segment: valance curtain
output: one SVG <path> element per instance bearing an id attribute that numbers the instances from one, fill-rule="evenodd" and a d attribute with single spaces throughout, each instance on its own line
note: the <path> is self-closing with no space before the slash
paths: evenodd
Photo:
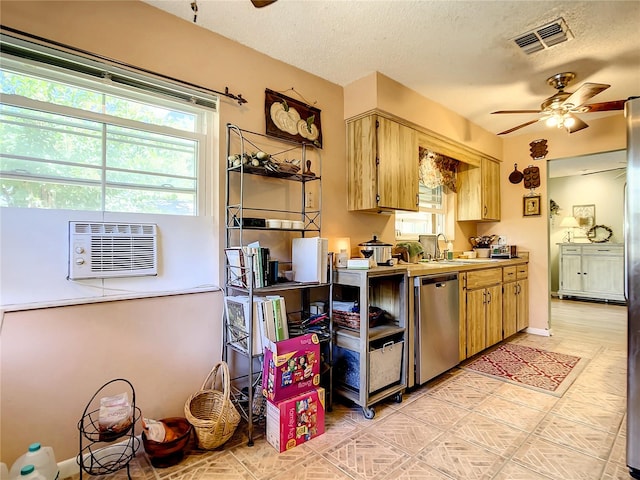
<path id="1" fill-rule="evenodd" d="M 424 148 L 420 146 L 419 151 L 419 182 L 428 188 L 436 188 L 440 186 L 447 186 L 454 194 L 457 190 L 456 185 L 456 178 L 459 161 Z"/>

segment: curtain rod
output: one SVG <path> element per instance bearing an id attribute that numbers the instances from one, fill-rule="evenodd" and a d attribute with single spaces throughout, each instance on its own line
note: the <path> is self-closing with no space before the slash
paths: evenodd
<path id="1" fill-rule="evenodd" d="M 222 92 L 208 88 L 169 76 L 113 59 L 81 49 L 25 32 L 9 27 L 0 24 L 0 30 L 12 33 L 30 40 L 34 40 L 46 46 L 52 46 L 59 47 L 74 53 L 83 55 L 93 59 L 97 59 L 112 65 L 147 74 L 153 75 L 166 80 L 210 93 L 221 95 L 234 100 L 240 105 L 248 102 L 241 94 L 237 94 L 230 93 L 228 87 Z"/>

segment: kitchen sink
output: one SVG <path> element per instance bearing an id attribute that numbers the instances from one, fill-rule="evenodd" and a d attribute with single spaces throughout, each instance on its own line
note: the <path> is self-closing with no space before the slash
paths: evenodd
<path id="1" fill-rule="evenodd" d="M 478 258 L 474 259 L 460 259 L 428 261 L 422 261 L 421 263 L 431 266 L 447 266 L 451 265 L 472 264 L 482 263 L 495 262 L 499 261 L 499 259 L 485 258 Z"/>
<path id="2" fill-rule="evenodd" d="M 473 263 L 497 262 L 498 262 L 503 259 L 495 258 L 476 258 L 474 259 L 459 259 L 447 260 L 447 261 L 472 264 Z"/>
<path id="3" fill-rule="evenodd" d="M 455 259 L 451 260 L 444 260 L 433 262 L 431 263 L 446 265 L 452 265 L 469 264 L 478 263 L 473 261 L 469 261 L 469 259 L 464 259 L 456 260 L 458 259 Z"/>

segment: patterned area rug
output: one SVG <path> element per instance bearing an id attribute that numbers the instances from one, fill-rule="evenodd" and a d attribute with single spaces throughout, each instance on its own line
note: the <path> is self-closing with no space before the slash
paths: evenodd
<path id="1" fill-rule="evenodd" d="M 496 378 L 557 396 L 562 396 L 582 370 L 586 362 L 580 357 L 543 350 L 513 343 L 506 343 L 501 345 L 461 366 L 463 368 L 491 376 Z"/>

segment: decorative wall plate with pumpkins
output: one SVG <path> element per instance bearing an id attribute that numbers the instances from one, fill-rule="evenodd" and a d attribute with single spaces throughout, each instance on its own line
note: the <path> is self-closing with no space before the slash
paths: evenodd
<path id="1" fill-rule="evenodd" d="M 322 137 L 320 115 L 320 110 L 314 107 L 266 88 L 265 93 L 265 103 L 266 135 L 302 143 L 310 144 L 318 148 L 322 148 Z"/>

